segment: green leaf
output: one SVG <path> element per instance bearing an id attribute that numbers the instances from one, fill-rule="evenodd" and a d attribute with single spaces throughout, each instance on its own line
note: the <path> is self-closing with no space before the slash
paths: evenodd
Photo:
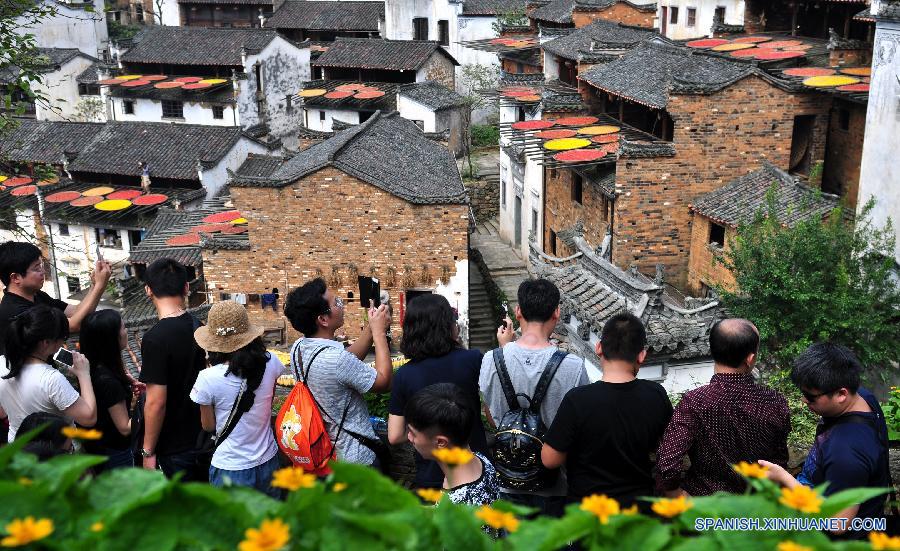
<path id="1" fill-rule="evenodd" d="M 874 497 L 888 493 L 890 488 L 857 488 L 840 491 L 826 498 L 822 504 L 820 512 L 817 516 L 824 518 L 830 517 L 851 506 L 860 504 Z"/>
<path id="2" fill-rule="evenodd" d="M 596 516 L 580 510 L 576 507 L 570 507 L 562 518 L 539 517 L 521 524 L 519 530 L 508 537 L 509 543 L 516 549 L 527 550 L 531 549 L 549 551 L 562 548 L 583 538 L 589 534 L 599 529 L 600 523 Z"/>
<path id="3" fill-rule="evenodd" d="M 66 454 L 54 457 L 46 461 L 35 464 L 33 468 L 34 477 L 47 482 L 51 492 L 63 492 L 80 478 L 91 467 L 107 461 L 105 457 L 86 455 L 70 455 Z"/>
<path id="4" fill-rule="evenodd" d="M 348 488 L 339 494 L 350 492 L 347 496 L 352 496 L 357 507 L 372 512 L 389 512 L 408 507 L 419 507 L 419 500 L 411 493 L 369 467 L 347 463 L 336 462 L 332 466 L 335 481 L 347 483 Z"/>
<path id="5" fill-rule="evenodd" d="M 488 549 L 490 543 L 482 529 L 482 521 L 475 516 L 471 508 L 450 503 L 449 498 L 444 497 L 440 503 L 435 507 L 433 519 L 440 537 L 440 546 L 449 551 L 478 551 Z"/>

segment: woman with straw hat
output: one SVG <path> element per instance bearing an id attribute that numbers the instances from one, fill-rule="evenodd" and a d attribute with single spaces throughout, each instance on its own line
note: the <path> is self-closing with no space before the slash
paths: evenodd
<path id="1" fill-rule="evenodd" d="M 222 486 L 228 483 L 252 487 L 277 497 L 280 493 L 270 485 L 273 472 L 279 468 L 278 451 L 271 426 L 271 410 L 275 384 L 284 367 L 276 357 L 268 353 L 261 338 L 263 328 L 250 323 L 246 310 L 242 305 L 230 300 L 215 303 L 209 311 L 207 325 L 196 329 L 194 336 L 198 345 L 206 351 L 210 367 L 201 371 L 190 394 L 191 399 L 200 406 L 203 430 L 217 433 L 216 446 L 210 469 L 210 484 Z"/>

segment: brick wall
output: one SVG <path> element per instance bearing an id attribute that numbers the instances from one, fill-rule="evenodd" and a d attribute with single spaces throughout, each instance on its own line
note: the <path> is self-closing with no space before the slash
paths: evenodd
<path id="1" fill-rule="evenodd" d="M 613 22 L 619 22 L 627 25 L 636 26 L 647 28 L 653 28 L 654 12 L 641 11 L 623 2 L 618 2 L 606 9 L 595 11 L 577 11 L 573 12 L 572 17 L 576 28 L 580 28 L 589 24 L 596 20 L 600 19 Z"/>
<path id="2" fill-rule="evenodd" d="M 736 231 L 729 227 L 725 227 L 725 239 L 724 250 L 715 248 L 709 244 L 710 220 L 694 212 L 691 223 L 691 244 L 689 265 L 688 290 L 695 296 L 701 295 L 704 283 L 709 288 L 720 286 L 731 288 L 736 284 L 733 275 L 719 262 L 715 260 L 716 255 L 728 250 Z"/>
<path id="3" fill-rule="evenodd" d="M 341 298 L 359 297 L 356 275 L 374 275 L 380 279 L 382 287 L 390 292 L 396 313 L 400 292 L 410 288 L 433 288 L 438 278 L 445 282 L 454 275 L 456 262 L 468 258 L 467 205 L 414 205 L 331 167 L 327 167 L 284 188 L 230 188 L 234 206 L 248 219 L 251 250 L 203 250 L 204 271 L 209 288 L 215 293 L 263 293 L 277 286 L 281 295 L 278 312 L 260 310 L 259 304 L 247 304 L 251 319 L 270 327 L 282 323 L 281 309 L 288 291 L 317 276 L 323 277 Z M 361 311 L 355 302 L 346 306 L 345 331 L 351 338 L 359 334 Z M 297 333 L 286 323 L 288 341 L 297 338 Z"/>
<path id="4" fill-rule="evenodd" d="M 667 109 L 674 121 L 675 158 L 620 159 L 617 166 L 616 184 L 618 193 L 614 223 L 613 262 L 623 268 L 635 263 L 643 273 L 653 274 L 657 263 L 665 265 L 667 281 L 679 287 L 686 287 L 690 240 L 690 216 L 688 205 L 698 196 L 723 186 L 736 177 L 757 169 L 764 158 L 780 168 L 788 169 L 794 116 L 808 114 L 826 118 L 832 98 L 822 94 L 812 95 L 792 94 L 781 90 L 752 75 L 713 95 L 672 95 Z M 815 158 L 818 140 L 813 139 L 814 159 L 822 159 L 824 155 Z"/>
<path id="5" fill-rule="evenodd" d="M 836 99 L 828 131 L 828 144 L 826 152 L 822 186 L 823 191 L 840 195 L 847 200 L 852 207 L 856 207 L 859 184 L 862 150 L 866 119 L 866 105 Z M 842 128 L 842 116 L 844 122 L 848 122 L 847 129 Z M 844 110 L 845 114 L 840 113 Z"/>
<path id="6" fill-rule="evenodd" d="M 545 203 L 544 216 L 545 234 L 544 250 L 550 252 L 549 231 L 557 232 L 571 228 L 578 220 L 584 223 L 584 239 L 594 247 L 600 246 L 608 228 L 608 202 L 597 186 L 589 182 L 587 178 L 583 179 L 581 204 L 573 200 L 572 191 L 575 172 L 568 169 L 545 169 Z M 557 256 L 566 256 L 572 253 L 561 242 L 557 242 Z"/>
<path id="7" fill-rule="evenodd" d="M 520 72 L 516 61 L 509 59 L 501 59 L 501 66 L 503 71 L 514 74 L 535 74 L 542 73 L 543 71 L 542 67 L 522 63 L 521 71 Z"/>
<path id="8" fill-rule="evenodd" d="M 479 222 L 498 218 L 499 214 L 499 178 L 493 177 L 467 180 L 463 183 L 467 191 L 476 221 Z"/>

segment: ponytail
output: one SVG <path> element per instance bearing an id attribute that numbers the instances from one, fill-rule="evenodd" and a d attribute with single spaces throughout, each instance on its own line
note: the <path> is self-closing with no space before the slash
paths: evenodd
<path id="1" fill-rule="evenodd" d="M 5 353 L 8 364 L 9 372 L 3 379 L 11 379 L 19 376 L 24 366 L 26 359 L 35 352 L 40 342 L 44 340 L 62 340 L 67 338 L 69 334 L 69 323 L 65 315 L 61 310 L 44 305 L 39 305 L 22 312 L 11 320 L 5 336 Z"/>
<path id="2" fill-rule="evenodd" d="M 236 376 L 247 380 L 247 390 L 252 393 L 258 388 L 261 383 L 270 355 L 267 351 L 261 338 L 258 337 L 242 348 L 231 353 L 228 369 L 226 373 L 230 373 Z"/>

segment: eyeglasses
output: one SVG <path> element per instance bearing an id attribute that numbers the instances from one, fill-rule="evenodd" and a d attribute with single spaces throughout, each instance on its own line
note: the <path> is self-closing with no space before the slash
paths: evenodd
<path id="1" fill-rule="evenodd" d="M 334 305 L 336 309 L 343 310 L 345 306 L 343 299 L 339 297 L 335 297 Z M 332 308 L 329 307 L 329 308 L 324 311 L 323 315 L 332 313 Z"/>
<path id="2" fill-rule="evenodd" d="M 802 396 L 807 402 L 812 403 L 816 401 L 820 397 L 830 393 L 828 392 L 824 392 L 816 394 L 811 393 L 806 391 L 801 391 Z"/>

